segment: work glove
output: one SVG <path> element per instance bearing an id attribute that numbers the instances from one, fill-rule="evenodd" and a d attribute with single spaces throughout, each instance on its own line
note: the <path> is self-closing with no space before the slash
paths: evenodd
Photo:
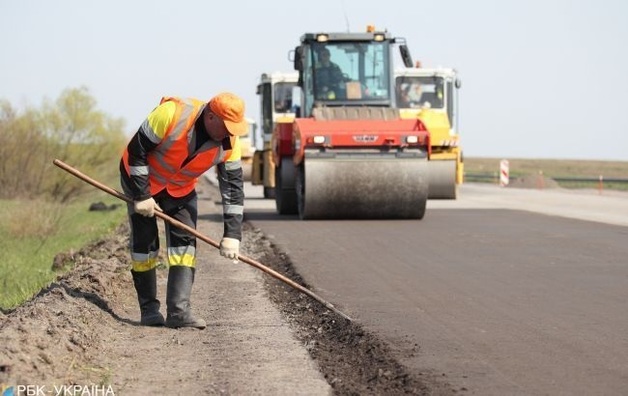
<path id="1" fill-rule="evenodd" d="M 161 210 L 161 209 L 152 197 L 145 200 L 139 201 L 134 201 L 134 208 L 135 212 L 143 216 L 150 217 L 154 216 L 155 209 Z"/>
<path id="2" fill-rule="evenodd" d="M 236 261 L 239 254 L 240 241 L 233 238 L 223 237 L 220 243 L 220 254 L 225 257 Z"/>

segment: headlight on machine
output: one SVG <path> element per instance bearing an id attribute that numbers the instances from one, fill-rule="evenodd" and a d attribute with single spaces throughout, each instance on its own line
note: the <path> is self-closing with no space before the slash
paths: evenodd
<path id="1" fill-rule="evenodd" d="M 409 144 L 417 144 L 419 140 L 418 137 L 418 136 L 411 135 L 406 137 L 406 143 Z"/>
<path id="2" fill-rule="evenodd" d="M 319 135 L 317 135 L 313 137 L 313 143 L 316 144 L 324 144 L 326 140 L 325 136 Z"/>

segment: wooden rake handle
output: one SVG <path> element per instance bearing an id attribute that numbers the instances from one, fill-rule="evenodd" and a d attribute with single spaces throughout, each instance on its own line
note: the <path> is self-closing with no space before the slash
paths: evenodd
<path id="1" fill-rule="evenodd" d="M 242 255 L 238 255 L 237 259 L 259 269 L 277 279 L 287 284 L 293 288 L 309 296 L 348 321 L 353 321 L 350 317 L 342 312 L 313 292 L 270 268 L 248 257 Z M 93 179 L 74 168 L 57 159 L 52 162 L 57 166 L 80 179 L 128 203 L 133 203 L 133 199 Z M 173 225 L 188 232 L 203 241 L 216 248 L 220 248 L 219 243 L 200 233 L 195 229 L 177 220 L 156 209 L 155 215 Z"/>

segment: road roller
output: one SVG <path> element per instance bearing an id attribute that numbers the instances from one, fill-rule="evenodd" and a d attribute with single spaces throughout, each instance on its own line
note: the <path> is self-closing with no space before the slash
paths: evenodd
<path id="1" fill-rule="evenodd" d="M 429 183 L 428 162 L 430 154 L 430 134 L 420 118 L 402 119 L 396 100 L 394 80 L 393 50 L 398 49 L 405 66 L 410 68 L 413 63 L 404 39 L 392 37 L 389 32 L 368 27 L 366 32 L 320 33 L 305 33 L 293 53 L 294 68 L 298 71 L 299 98 L 294 120 L 278 123 L 274 126 L 271 142 L 273 162 L 275 166 L 275 198 L 277 210 L 280 214 L 298 214 L 300 219 L 422 219 L 425 214 Z"/>
<path id="2" fill-rule="evenodd" d="M 255 145 L 256 149 L 253 158 L 251 183 L 263 186 L 263 197 L 275 199 L 275 164 L 272 159 L 271 137 L 276 123 L 293 123 L 295 116 L 295 111 L 298 106 L 293 100 L 293 96 L 296 101 L 298 94 L 292 95 L 297 89 L 298 73 L 292 71 L 288 72 L 282 72 L 262 73 L 256 91 L 260 99 L 259 108 L 260 113 L 259 117 L 260 133 Z"/>
<path id="3" fill-rule="evenodd" d="M 422 67 L 419 61 L 411 68 L 400 68 L 395 70 L 395 81 L 397 100 L 402 118 L 419 118 L 430 132 L 430 159 L 428 164 L 429 174 L 429 180 L 428 199 L 456 199 L 459 185 L 463 182 L 464 168 L 462 149 L 460 145 L 458 113 L 458 91 L 461 86 L 461 81 L 456 70 L 451 68 L 430 68 Z"/>

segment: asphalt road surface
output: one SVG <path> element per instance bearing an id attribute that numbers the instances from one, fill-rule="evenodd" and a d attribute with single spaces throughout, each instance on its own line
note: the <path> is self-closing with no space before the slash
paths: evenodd
<path id="1" fill-rule="evenodd" d="M 401 362 L 413 371 L 435 373 L 466 394 L 491 395 L 628 395 L 628 194 L 545 190 L 501 189 L 493 186 L 463 185 L 458 201 L 429 201 L 427 214 L 422 221 L 301 221 L 295 217 L 274 215 L 274 201 L 262 199 L 260 189 L 247 185 L 246 219 L 260 229 L 289 255 L 296 269 L 315 291 L 390 344 Z"/>

